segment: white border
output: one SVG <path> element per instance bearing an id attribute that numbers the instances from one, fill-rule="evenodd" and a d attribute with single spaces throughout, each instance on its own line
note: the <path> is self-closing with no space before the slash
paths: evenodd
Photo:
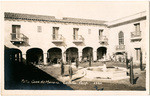
<path id="1" fill-rule="evenodd" d="M 1 80 L 0 78 L 1 82 L 1 90 L 2 94 L 0 95 L 9 95 L 13 96 L 14 94 L 14 96 L 19 95 L 33 95 L 31 96 L 36 95 L 40 96 L 47 95 L 58 95 L 58 96 L 62 95 L 66 96 L 71 95 L 76 95 L 74 96 L 81 95 L 90 95 L 88 96 L 94 95 L 92 96 L 99 95 L 137 95 L 141 96 L 142 95 L 146 95 L 150 94 L 149 91 L 149 81 L 150 83 L 149 78 L 150 74 L 148 73 L 150 73 L 149 68 L 149 54 L 148 54 L 147 53 L 146 70 L 146 91 L 113 91 L 115 90 L 111 91 L 92 91 L 86 90 L 82 91 L 78 90 L 66 91 L 62 90 L 64 91 L 50 90 L 4 90 L 4 20 L 3 16 L 4 18 L 3 10 L 0 15 L 1 19 L 0 24 L 1 24 L 0 29 L 1 29 L 0 36 L 0 41 L 1 39 L 0 45 L 2 50 L 0 51 L 1 55 L 0 54 L 1 66 Z M 146 33 L 147 38 L 146 36 L 148 42 L 147 43 L 147 52 L 149 53 L 149 20 L 150 20 L 149 17 L 149 2 L 147 5 L 147 24 L 146 28 L 147 34 Z M 150 1 L 148 0 L 131 0 L 134 1 Z M 131 1 L 129 0 L 115 0 L 118 1 Z M 83 0 L 70 0 L 73 1 L 85 1 Z M 41 0 L 31 0 L 34 1 L 43 1 Z M 104 0 L 107 1 L 114 1 L 112 0 Z M 65 1 L 71 1 L 69 0 L 62 0 Z M 10 1 L 14 1 L 15 0 L 8 0 Z M 24 0 L 27 1 L 31 1 L 29 0 Z M 54 1 L 52 0 L 47 0 L 50 1 Z M 57 1 L 61 1 L 59 0 L 54 0 Z M 85 0 L 88 1 L 92 1 L 90 0 Z M 4 1 L 6 0 L 2 0 L 0 1 Z M 17 0 L 16 1 L 20 1 L 18 0 Z"/>

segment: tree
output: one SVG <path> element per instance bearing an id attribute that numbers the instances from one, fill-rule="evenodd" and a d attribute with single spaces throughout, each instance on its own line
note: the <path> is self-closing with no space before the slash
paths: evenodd
<path id="1" fill-rule="evenodd" d="M 70 58 L 71 55 L 70 48 L 68 54 L 68 60 L 69 68 L 68 72 L 69 70 L 69 76 L 71 80 L 73 73 L 72 68 L 71 64 L 72 66 L 71 61 L 71 56 Z"/>
<path id="2" fill-rule="evenodd" d="M 92 52 L 90 48 L 89 57 L 89 65 L 91 68 L 92 58 Z"/>
<path id="3" fill-rule="evenodd" d="M 129 54 L 125 53 L 126 65 L 127 70 L 128 68 L 129 59 L 128 61 L 128 55 Z"/>
<path id="4" fill-rule="evenodd" d="M 142 61 L 142 51 L 140 51 L 140 66 L 141 72 L 143 70 Z"/>
<path id="5" fill-rule="evenodd" d="M 130 83 L 133 84 L 134 84 L 134 79 L 133 66 L 133 57 L 131 57 L 130 64 Z"/>
<path id="6" fill-rule="evenodd" d="M 71 64 L 71 60 L 69 60 L 69 74 L 70 80 L 72 78 L 73 72 Z"/>
<path id="7" fill-rule="evenodd" d="M 79 60 L 77 56 L 76 61 L 76 68 L 78 68 L 79 64 Z"/>
<path id="8" fill-rule="evenodd" d="M 64 74 L 64 63 L 61 59 L 61 76 L 65 75 Z"/>

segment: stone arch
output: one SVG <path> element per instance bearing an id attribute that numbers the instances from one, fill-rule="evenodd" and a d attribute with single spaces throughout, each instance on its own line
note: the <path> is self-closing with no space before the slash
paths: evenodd
<path id="1" fill-rule="evenodd" d="M 98 48 L 97 49 L 97 60 L 102 59 L 106 58 L 103 56 L 106 56 L 107 50 L 107 48 L 105 47 L 100 47 Z"/>
<path id="2" fill-rule="evenodd" d="M 67 62 L 70 58 L 71 62 L 75 62 L 75 61 L 78 56 L 78 48 L 74 47 L 69 47 L 66 51 L 66 60 Z"/>
<path id="3" fill-rule="evenodd" d="M 82 50 L 82 60 L 87 61 L 90 59 L 90 55 L 93 61 L 93 48 L 91 47 L 84 47 Z"/>
<path id="4" fill-rule="evenodd" d="M 22 54 L 21 50 L 20 50 L 16 48 L 11 48 L 7 50 L 7 51 L 9 55 L 8 56 L 10 57 L 8 57 L 11 63 L 12 62 L 17 62 L 15 63 L 19 62 L 17 63 L 22 62 Z"/>
<path id="5" fill-rule="evenodd" d="M 27 63 L 38 64 L 39 64 L 43 62 L 43 50 L 40 48 L 32 48 L 28 49 L 26 53 L 26 57 Z"/>
<path id="6" fill-rule="evenodd" d="M 62 59 L 62 52 L 61 48 L 55 47 L 51 48 L 47 51 L 47 62 L 50 63 L 54 63 L 55 64 L 60 62 L 58 61 Z"/>

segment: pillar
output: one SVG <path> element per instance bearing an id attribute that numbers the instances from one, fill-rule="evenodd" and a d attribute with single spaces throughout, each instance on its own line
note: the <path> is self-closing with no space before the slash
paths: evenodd
<path id="1" fill-rule="evenodd" d="M 44 55 L 43 59 L 44 63 L 43 61 L 44 65 L 47 65 L 47 52 L 44 52 L 43 55 Z"/>
<path id="2" fill-rule="evenodd" d="M 22 63 L 23 62 L 22 53 L 20 53 L 20 62 Z"/>
<path id="3" fill-rule="evenodd" d="M 65 64 L 66 62 L 66 51 L 64 50 L 62 50 L 62 59 Z"/>
<path id="4" fill-rule="evenodd" d="M 82 50 L 80 49 L 78 50 L 78 54 L 79 62 L 83 61 L 82 60 Z"/>
<path id="5" fill-rule="evenodd" d="M 15 60 L 15 54 L 11 54 L 12 62 L 16 61 Z"/>
<path id="6" fill-rule="evenodd" d="M 27 59 L 26 55 L 27 55 L 25 51 L 22 51 L 21 58 L 22 61 L 20 61 L 26 64 L 27 64 L 27 60 L 26 57 Z"/>
<path id="7" fill-rule="evenodd" d="M 17 55 L 17 62 L 19 62 L 19 53 L 15 54 Z"/>
<path id="8" fill-rule="evenodd" d="M 93 49 L 93 61 L 96 61 L 97 59 L 97 50 L 95 49 Z"/>

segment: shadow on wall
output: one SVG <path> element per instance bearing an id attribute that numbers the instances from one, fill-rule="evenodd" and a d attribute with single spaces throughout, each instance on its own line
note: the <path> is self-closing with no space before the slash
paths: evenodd
<path id="1" fill-rule="evenodd" d="M 31 64 L 25 64 L 26 61 L 23 59 L 24 60 L 20 60 L 23 58 L 20 58 L 22 54 L 20 53 L 22 52 L 17 49 L 15 49 L 9 48 L 5 46 L 4 63 L 4 76 L 5 82 L 4 88 L 7 90 L 13 89 L 22 90 L 20 89 L 29 90 L 71 90 L 73 89 L 69 87 L 48 74 L 41 70 Z"/>

